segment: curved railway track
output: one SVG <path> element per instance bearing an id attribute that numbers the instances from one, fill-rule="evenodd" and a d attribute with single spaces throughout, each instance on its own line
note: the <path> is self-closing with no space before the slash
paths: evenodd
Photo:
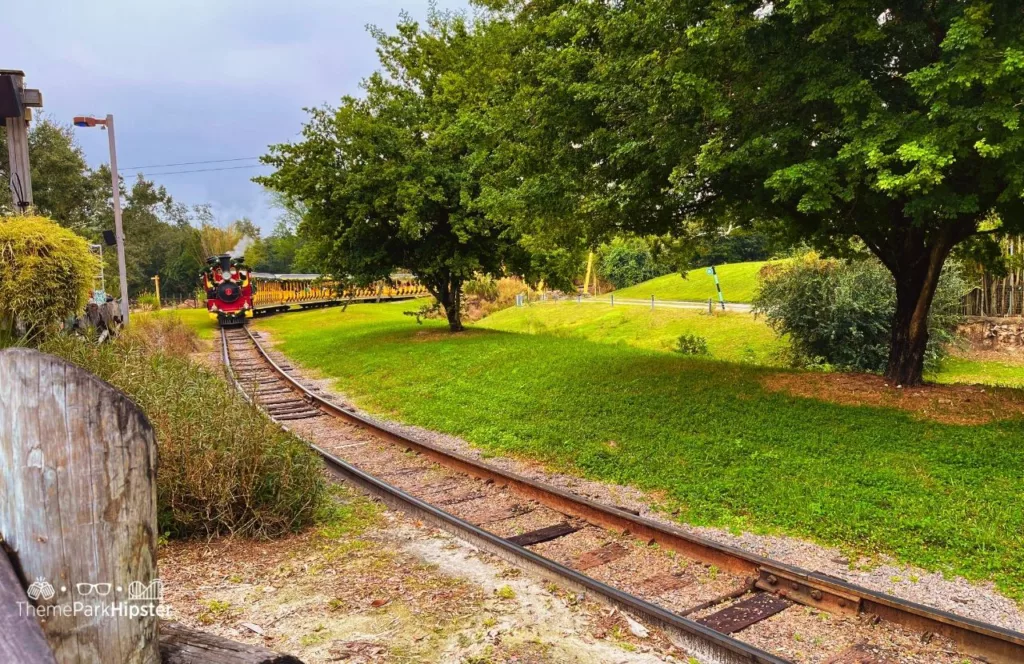
<path id="1" fill-rule="evenodd" d="M 305 439 L 323 458 L 332 471 L 385 501 L 538 575 L 619 606 L 665 629 L 680 647 L 701 662 L 743 663 L 826 662 L 830 664 L 937 663 L 988 662 L 994 664 L 1024 663 L 1024 634 L 917 604 L 705 539 L 671 526 L 514 474 L 417 439 L 329 400 L 291 375 L 292 367 L 274 360 L 247 328 L 222 330 L 222 358 L 238 388 L 274 419 Z M 826 636 L 793 645 L 793 633 L 820 634 L 824 622 Z"/>

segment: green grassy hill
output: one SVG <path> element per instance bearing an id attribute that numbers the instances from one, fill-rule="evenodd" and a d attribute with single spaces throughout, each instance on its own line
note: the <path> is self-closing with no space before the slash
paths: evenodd
<path id="1" fill-rule="evenodd" d="M 623 344 L 651 350 L 672 351 L 680 335 L 685 333 L 700 335 L 706 339 L 710 355 L 713 359 L 769 365 L 778 364 L 780 352 L 785 349 L 787 341 L 780 339 L 762 320 L 741 312 L 716 312 L 709 316 L 706 311 L 693 309 L 657 309 L 653 311 L 646 307 L 620 306 L 613 307 L 589 303 L 580 304 L 571 301 L 533 304 L 527 307 L 514 307 L 494 313 L 478 322 L 476 326 L 499 331 L 532 334 L 548 334 L 599 342 Z"/>
<path id="2" fill-rule="evenodd" d="M 668 274 L 615 292 L 616 297 L 649 299 L 652 294 L 658 299 L 685 300 L 701 301 L 710 298 L 717 300 L 717 293 L 714 282 L 714 278 L 706 273 L 706 267 L 688 271 L 685 278 L 677 273 Z M 761 261 L 721 265 L 716 267 L 726 302 L 751 302 L 757 287 L 757 277 L 760 270 L 767 262 Z"/>

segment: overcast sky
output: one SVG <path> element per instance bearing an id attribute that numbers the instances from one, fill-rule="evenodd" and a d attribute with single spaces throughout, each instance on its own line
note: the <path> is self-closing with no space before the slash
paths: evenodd
<path id="1" fill-rule="evenodd" d="M 367 23 L 393 29 L 403 9 L 418 19 L 425 17 L 430 0 L 300 0 L 288 3 L 269 0 L 39 0 L 4 3 L 4 18 L 0 23 L 0 68 L 25 70 L 27 87 L 42 89 L 46 113 L 64 122 L 76 114 L 115 115 L 119 167 L 255 157 L 264 153 L 267 145 L 295 138 L 305 117 L 301 108 L 336 102 L 343 94 L 359 94 L 359 81 L 376 68 L 374 45 L 366 30 Z M 156 172 L 252 165 L 254 160 L 147 169 L 146 176 L 165 186 L 177 200 L 187 203 L 211 203 L 220 222 L 247 215 L 269 231 L 277 215 L 262 189 L 248 179 L 268 168 L 252 168 L 159 176 Z M 108 161 L 105 132 L 79 129 L 78 138 L 91 165 Z M 468 0 L 437 0 L 440 9 L 465 9 Z"/>

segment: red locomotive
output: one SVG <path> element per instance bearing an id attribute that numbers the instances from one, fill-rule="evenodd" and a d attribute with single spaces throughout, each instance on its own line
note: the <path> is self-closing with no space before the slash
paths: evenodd
<path id="1" fill-rule="evenodd" d="M 206 293 L 208 313 L 212 319 L 217 320 L 221 326 L 244 325 L 245 319 L 254 317 L 253 298 L 256 289 L 251 277 L 251 271 L 244 263 L 244 257 L 235 257 L 225 254 L 218 256 L 214 256 L 207 259 L 208 266 L 201 275 L 202 285 Z"/>

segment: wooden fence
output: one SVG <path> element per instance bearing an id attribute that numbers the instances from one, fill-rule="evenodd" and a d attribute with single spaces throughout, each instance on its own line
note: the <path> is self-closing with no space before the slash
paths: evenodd
<path id="1" fill-rule="evenodd" d="M 1011 317 L 1024 315 L 1024 284 L 1018 281 L 1012 282 L 1008 280 L 997 280 L 974 289 L 964 297 L 962 304 L 961 311 L 965 315 L 977 317 Z"/>

